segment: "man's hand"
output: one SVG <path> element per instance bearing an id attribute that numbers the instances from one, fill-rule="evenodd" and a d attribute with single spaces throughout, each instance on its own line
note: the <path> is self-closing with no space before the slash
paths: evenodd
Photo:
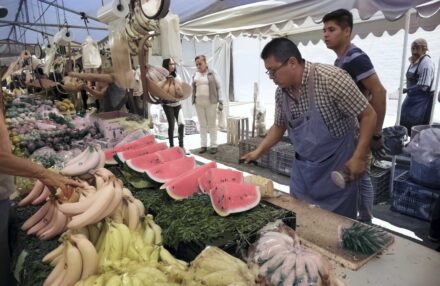
<path id="1" fill-rule="evenodd" d="M 380 160 L 386 157 L 386 152 L 384 147 L 384 143 L 382 135 L 378 135 L 380 136 L 373 136 L 372 141 L 371 139 L 370 147 L 372 154 L 376 159 Z"/>
<path id="2" fill-rule="evenodd" d="M 76 77 L 80 74 L 79 73 L 75 72 L 70 72 L 69 71 L 68 76 L 75 77 Z"/>
<path id="3" fill-rule="evenodd" d="M 368 160 L 355 157 L 352 157 L 346 162 L 345 167 L 350 181 L 354 181 L 357 180 L 366 169 L 367 165 L 367 161 Z"/>
<path id="4" fill-rule="evenodd" d="M 239 161 L 244 161 L 244 163 L 249 163 L 253 161 L 257 161 L 261 155 L 258 149 L 255 150 L 244 155 L 240 158 L 241 160 Z"/>
<path id="5" fill-rule="evenodd" d="M 48 170 L 47 169 L 39 179 L 42 182 L 47 186 L 52 189 L 58 189 L 56 188 L 66 189 L 68 185 L 69 186 L 78 187 L 80 186 L 80 183 L 76 181 L 56 173 Z"/>

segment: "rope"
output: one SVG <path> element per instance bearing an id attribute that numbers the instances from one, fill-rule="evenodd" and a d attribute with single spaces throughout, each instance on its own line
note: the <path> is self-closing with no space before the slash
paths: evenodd
<path id="1" fill-rule="evenodd" d="M 87 33 L 90 37 L 89 29 L 87 23 L 89 23 L 89 21 L 87 15 L 86 16 L 85 12 L 80 12 L 81 18 L 84 22 L 87 32 Z"/>
<path id="2" fill-rule="evenodd" d="M 64 18 L 64 23 L 67 28 L 68 26 L 68 24 L 66 16 L 66 12 L 64 2 L 64 0 L 62 0 L 62 5 L 63 9 L 61 10 L 63 10 Z"/>

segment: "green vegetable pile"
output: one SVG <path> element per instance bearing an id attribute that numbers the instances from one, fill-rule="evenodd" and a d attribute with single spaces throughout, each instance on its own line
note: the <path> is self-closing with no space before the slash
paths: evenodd
<path id="1" fill-rule="evenodd" d="M 26 219 L 36 212 L 40 206 L 27 206 L 23 208 L 17 208 L 17 215 L 15 225 L 12 229 L 17 229 L 17 234 L 16 244 L 14 248 L 12 265 L 17 266 L 21 266 L 17 262 L 20 255 L 23 251 L 27 251 L 27 255 L 22 266 L 18 270 L 19 285 L 24 286 L 32 286 L 41 285 L 52 270 L 52 267 L 48 264 L 42 263 L 42 258 L 48 253 L 59 245 L 58 237 L 48 241 L 41 241 L 35 236 L 29 236 L 24 232 L 20 228 Z M 14 273 L 17 269 L 13 269 Z"/>
<path id="2" fill-rule="evenodd" d="M 146 190 L 142 191 L 135 191 L 134 196 L 141 200 L 145 204 L 146 211 L 155 215 L 155 222 L 161 226 L 163 231 L 164 244 L 172 248 L 177 251 L 181 248 L 189 247 L 194 249 L 199 252 L 204 249 L 205 246 L 210 245 L 228 248 L 233 252 L 238 253 L 248 247 L 259 230 L 268 223 L 277 219 L 291 216 L 291 212 L 276 207 L 263 202 L 256 207 L 246 212 L 231 215 L 227 217 L 222 217 L 216 214 L 212 207 L 209 196 L 203 195 L 197 195 L 185 200 L 179 201 L 175 201 L 169 197 L 164 190 Z"/>

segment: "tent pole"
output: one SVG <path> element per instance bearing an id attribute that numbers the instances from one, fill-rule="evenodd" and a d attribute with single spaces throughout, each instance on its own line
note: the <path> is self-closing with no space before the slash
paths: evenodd
<path id="1" fill-rule="evenodd" d="M 408 38 L 410 19 L 410 12 L 408 9 L 405 14 L 405 18 L 404 37 L 402 57 L 401 68 L 401 75 L 400 80 L 399 93 L 397 111 L 395 126 L 400 124 L 401 107 L 403 91 L 404 78 L 405 74 L 405 65 L 407 52 Z M 392 164 L 390 178 L 389 193 L 390 191 L 390 198 L 392 198 L 394 185 L 393 185 L 395 174 L 396 157 L 395 154 L 392 158 Z"/>
<path id="2" fill-rule="evenodd" d="M 433 120 L 435 107 L 438 99 L 437 100 L 437 96 L 439 93 L 439 89 L 440 71 L 440 57 L 439 57 L 437 74 L 434 91 L 434 95 L 432 107 L 431 111 L 430 124 L 432 124 Z"/>
<path id="3" fill-rule="evenodd" d="M 395 125 L 399 125 L 400 121 L 401 111 L 401 107 L 403 91 L 403 88 L 405 76 L 405 67 L 407 51 L 408 42 L 408 38 L 410 19 L 410 14 L 409 9 L 405 14 L 405 19 L 404 36 L 403 49 L 401 67 L 401 72 L 400 81 L 399 92 L 396 121 Z"/>

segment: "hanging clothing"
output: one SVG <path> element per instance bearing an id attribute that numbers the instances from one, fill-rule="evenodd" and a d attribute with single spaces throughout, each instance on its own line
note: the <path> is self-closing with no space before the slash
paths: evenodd
<path id="1" fill-rule="evenodd" d="M 343 169 L 345 164 L 351 157 L 356 147 L 355 126 L 353 123 L 343 136 L 336 137 L 332 135 L 317 107 L 314 83 L 315 77 L 315 65 L 311 64 L 306 84 L 309 109 L 298 117 L 294 116 L 290 107 L 293 99 L 288 96 L 284 96 L 284 112 L 288 121 L 288 131 L 289 137 L 295 147 L 296 159 L 292 168 L 290 182 L 290 194 L 299 199 L 309 203 L 318 205 L 322 208 L 350 218 L 356 219 L 357 210 L 358 181 L 348 183 L 344 189 L 341 189 L 333 183 L 330 176 L 332 171 Z"/>
<path id="2" fill-rule="evenodd" d="M 410 134 L 412 126 L 429 124 L 432 106 L 434 98 L 434 93 L 431 89 L 433 85 L 434 77 L 434 64 L 429 56 L 424 54 L 416 64 L 411 64 L 406 72 L 407 86 L 407 95 L 402 105 L 400 125 L 405 126 Z"/>

